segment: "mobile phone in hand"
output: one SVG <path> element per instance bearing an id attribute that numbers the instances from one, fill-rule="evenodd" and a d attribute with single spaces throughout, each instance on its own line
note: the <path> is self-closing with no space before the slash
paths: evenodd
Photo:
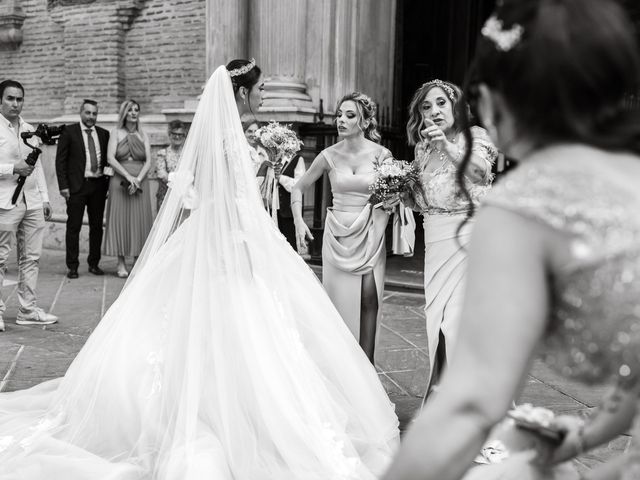
<path id="1" fill-rule="evenodd" d="M 546 440 L 554 444 L 560 444 L 563 440 L 566 434 L 566 432 L 558 427 L 543 425 L 537 422 L 530 421 L 517 416 L 513 416 L 509 414 L 507 415 L 514 420 L 516 427 L 538 434 Z"/>

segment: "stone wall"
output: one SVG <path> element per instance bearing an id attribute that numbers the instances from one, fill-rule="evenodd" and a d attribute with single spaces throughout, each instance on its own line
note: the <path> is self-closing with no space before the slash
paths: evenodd
<path id="1" fill-rule="evenodd" d="M 153 153 L 167 142 L 165 109 L 178 108 L 199 95 L 206 80 L 206 0 L 6 0 L 0 7 L 0 17 L 16 15 L 24 20 L 17 36 L 13 31 L 11 36 L 0 34 L 0 80 L 10 78 L 20 81 L 26 89 L 23 117 L 33 124 L 42 122 L 71 123 L 79 121 L 78 110 L 82 98 L 93 98 L 100 103 L 99 125 L 109 129 L 115 125 L 118 106 L 125 98 L 133 98 L 140 103 L 145 128 L 151 139 Z M 45 243 L 49 248 L 64 248 L 65 202 L 59 194 L 54 163 L 56 147 L 47 147 L 41 156 L 54 214 L 53 221 L 49 223 Z M 80 248 L 85 249 L 87 229 L 83 229 Z"/>
<path id="2" fill-rule="evenodd" d="M 135 98 L 141 105 L 143 112 L 159 114 L 164 108 L 181 107 L 185 101 L 198 96 L 206 79 L 205 34 L 205 20 L 206 0 L 30 0 L 22 0 L 17 7 L 25 16 L 22 28 L 22 42 L 19 46 L 0 45 L 0 63 L 3 67 L 1 77 L 17 79 L 26 89 L 24 117 L 36 121 L 45 121 L 77 112 L 81 99 L 87 97 L 95 98 L 101 105 L 101 113 L 115 113 L 120 102 L 126 98 Z"/>

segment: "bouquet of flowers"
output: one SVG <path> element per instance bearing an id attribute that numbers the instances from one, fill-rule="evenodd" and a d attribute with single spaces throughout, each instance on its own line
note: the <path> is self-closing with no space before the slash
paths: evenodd
<path id="1" fill-rule="evenodd" d="M 273 164 L 281 163 L 283 158 L 287 157 L 291 157 L 299 151 L 303 144 L 299 139 L 294 131 L 289 128 L 289 126 L 280 124 L 275 121 L 270 121 L 267 125 L 256 129 L 255 136 L 259 143 L 269 152 Z"/>
<path id="2" fill-rule="evenodd" d="M 371 195 L 369 201 L 375 209 L 381 207 L 389 214 L 394 214 L 392 229 L 392 250 L 394 254 L 409 256 L 413 255 L 415 240 L 415 222 L 412 210 L 403 204 L 397 202 L 390 208 L 385 205 L 386 202 L 394 202 L 402 193 L 411 195 L 419 181 L 419 173 L 415 166 L 409 162 L 395 159 L 391 157 L 387 157 L 381 160 L 377 158 L 374 164 L 375 179 L 369 188 Z"/>
<path id="3" fill-rule="evenodd" d="M 494 428 L 488 440 L 475 460 L 476 464 L 488 465 L 501 463 L 514 454 L 527 451 L 535 451 L 543 447 L 546 442 L 556 445 L 562 440 L 562 432 L 553 424 L 555 416 L 552 411 L 542 407 L 536 407 L 526 403 L 518 406 L 508 412 L 507 417 Z"/>
<path id="4" fill-rule="evenodd" d="M 390 156 L 382 160 L 376 160 L 374 163 L 375 181 L 369 188 L 371 193 L 370 202 L 376 207 L 384 207 L 384 202 L 392 200 L 396 196 L 403 193 L 410 194 L 413 190 L 415 183 L 419 181 L 419 174 L 416 168 L 409 162 L 395 159 Z"/>
<path id="5" fill-rule="evenodd" d="M 282 169 L 284 160 L 293 157 L 300 149 L 303 143 L 297 136 L 296 133 L 287 126 L 271 120 L 267 125 L 257 129 L 254 135 L 259 144 L 269 153 L 269 162 L 265 161 L 263 165 L 258 172 L 258 176 L 264 176 L 264 181 L 262 182 L 260 190 L 267 209 L 271 214 L 273 220 L 277 225 L 277 211 L 279 207 L 278 185 L 279 175 Z"/>

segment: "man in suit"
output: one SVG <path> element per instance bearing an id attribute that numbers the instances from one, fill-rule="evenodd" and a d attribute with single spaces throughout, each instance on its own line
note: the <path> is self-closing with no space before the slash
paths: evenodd
<path id="1" fill-rule="evenodd" d="M 66 126 L 58 141 L 56 160 L 56 170 L 60 194 L 67 200 L 66 249 L 66 262 L 68 269 L 67 277 L 73 279 L 78 278 L 79 254 L 79 237 L 86 205 L 89 222 L 89 254 L 87 259 L 89 267 L 88 271 L 96 276 L 105 274 L 99 267 L 103 229 L 103 219 L 108 187 L 108 177 L 102 173 L 107 165 L 107 146 L 109 138 L 109 132 L 103 128 L 95 126 L 98 114 L 98 105 L 96 101 L 85 99 L 80 107 L 80 116 L 81 122 Z"/>

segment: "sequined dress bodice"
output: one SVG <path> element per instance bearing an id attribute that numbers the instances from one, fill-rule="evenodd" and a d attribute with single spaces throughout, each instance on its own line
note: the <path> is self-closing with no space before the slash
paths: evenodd
<path id="1" fill-rule="evenodd" d="M 543 354 L 547 363 L 564 375 L 590 383 L 601 383 L 610 381 L 635 382 L 640 370 L 640 222 L 640 199 L 631 192 L 622 190 L 611 181 L 569 166 L 542 164 L 521 166 L 498 184 L 484 200 L 483 204 L 498 206 L 535 220 L 570 237 L 570 254 L 563 269 L 551 278 L 551 284 L 548 329 L 544 342 Z"/>

